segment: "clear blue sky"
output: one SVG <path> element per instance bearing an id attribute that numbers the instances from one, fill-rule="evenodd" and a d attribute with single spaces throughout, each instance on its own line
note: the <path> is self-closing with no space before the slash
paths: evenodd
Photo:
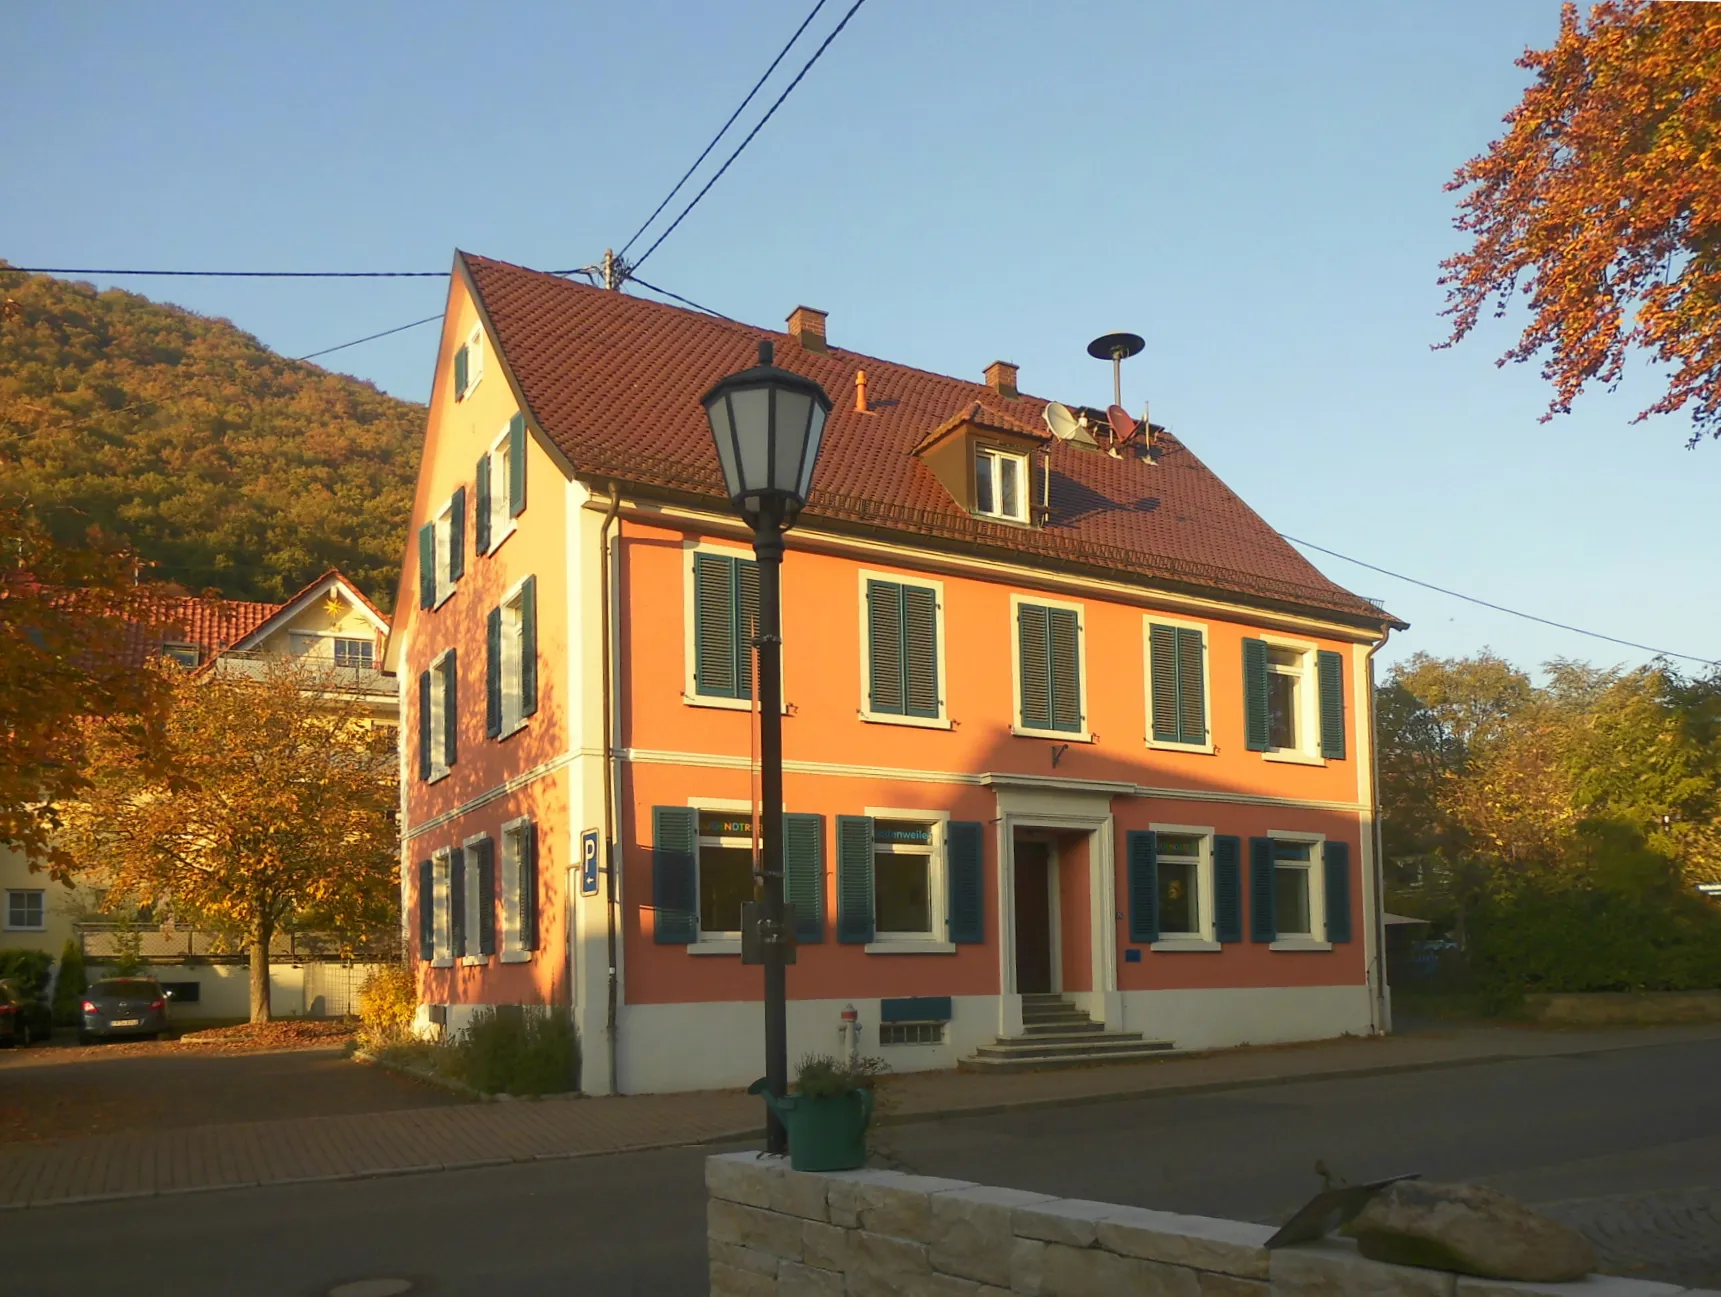
<path id="1" fill-rule="evenodd" d="M 1547 398 L 1532 366 L 1494 367 L 1513 330 L 1497 328 L 1444 352 L 1436 263 L 1458 247 L 1443 182 L 1496 134 L 1524 79 L 1513 58 L 1556 32 L 1553 0 L 1227 5 L 870 0 L 755 143 L 641 272 L 649 280 L 741 319 L 776 328 L 798 302 L 828 309 L 835 344 L 976 379 L 992 358 L 1017 361 L 1026 391 L 1089 404 L 1108 399 L 1109 367 L 1084 355 L 1090 337 L 1120 327 L 1144 334 L 1149 350 L 1126 369 L 1126 404 L 1143 401 L 1272 523 L 1289 534 L 1497 602 L 1684 653 L 1721 657 L 1721 608 L 1714 596 L 1721 444 L 1687 452 L 1683 420 L 1629 421 L 1654 392 L 1647 370 L 1549 425 L 1536 422 Z M 131 7 L 63 0 L 14 12 L 0 103 L 9 154 L 0 193 L 0 257 L 30 265 L 309 269 L 443 269 L 456 246 L 546 269 L 581 265 L 628 238 L 732 109 L 810 6 L 810 0 L 740 3 L 191 5 Z M 113 280 L 235 323 L 286 354 L 302 354 L 438 311 L 444 291 L 435 281 L 342 284 Z M 1635 663 L 1646 655 L 1519 622 L 1317 555 L 1326 572 L 1414 623 L 1388 653 L 1465 654 L 1487 645 L 1526 665 L 1561 656 Z M 330 356 L 326 363 L 420 400 L 431 378 L 434 325 Z M 848 5 L 832 0 L 741 125 L 748 125 Z"/>

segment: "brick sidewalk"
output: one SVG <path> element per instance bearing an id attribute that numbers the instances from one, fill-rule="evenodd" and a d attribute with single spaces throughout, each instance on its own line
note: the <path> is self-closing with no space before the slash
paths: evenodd
<path id="1" fill-rule="evenodd" d="M 132 1132 L 0 1149 L 0 1208 L 15 1208 L 309 1181 L 349 1179 L 556 1159 L 753 1137 L 762 1121 L 759 1100 L 736 1091 L 689 1094 L 488 1103 L 346 1116 L 317 1117 Z M 991 1075 L 938 1072 L 906 1075 L 892 1082 L 889 1109 L 893 1120 L 1270 1084 L 1622 1049 L 1721 1036 L 1721 1024 L 1695 1026 L 1571 1031 L 1475 1028 L 1237 1051 L 1055 1072 Z"/>

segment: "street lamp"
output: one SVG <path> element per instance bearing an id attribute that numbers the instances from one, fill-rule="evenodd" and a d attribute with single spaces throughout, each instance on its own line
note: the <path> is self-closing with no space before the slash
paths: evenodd
<path id="1" fill-rule="evenodd" d="M 730 500 L 752 528 L 759 573 L 759 605 L 756 638 L 761 735 L 762 862 L 765 894 L 760 932 L 764 975 L 766 1090 L 778 1099 L 787 1092 L 786 976 L 787 948 L 792 935 L 785 920 L 782 842 L 782 738 L 780 584 L 784 532 L 792 526 L 807 496 L 831 402 L 819 383 L 774 366 L 772 341 L 760 341 L 758 366 L 723 378 L 702 398 Z M 776 1112 L 768 1105 L 767 1148 L 772 1155 L 786 1152 L 787 1134 Z"/>

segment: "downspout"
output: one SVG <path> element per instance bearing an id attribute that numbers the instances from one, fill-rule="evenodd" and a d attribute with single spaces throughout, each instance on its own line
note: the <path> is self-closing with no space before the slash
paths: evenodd
<path id="1" fill-rule="evenodd" d="M 616 824 L 616 755 L 618 746 L 613 731 L 616 719 L 612 699 L 612 627 L 611 536 L 621 508 L 618 484 L 613 481 L 609 483 L 610 499 L 602 526 L 600 545 L 601 567 L 600 575 L 601 633 L 602 720 L 604 743 L 603 785 L 608 979 L 606 1026 L 609 1094 L 616 1095 L 618 1082 L 618 906 L 615 832 Z"/>
<path id="2" fill-rule="evenodd" d="M 1375 930 L 1375 1004 L 1376 1021 L 1381 1034 L 1391 1034 L 1391 1009 L 1387 984 L 1383 833 L 1379 781 L 1379 740 L 1376 716 L 1375 656 L 1385 645 L 1391 629 L 1385 628 L 1380 643 L 1370 647 L 1367 657 L 1367 689 L 1370 742 L 1370 801 L 1373 841 L 1373 889 L 1376 902 L 1372 920 Z"/>

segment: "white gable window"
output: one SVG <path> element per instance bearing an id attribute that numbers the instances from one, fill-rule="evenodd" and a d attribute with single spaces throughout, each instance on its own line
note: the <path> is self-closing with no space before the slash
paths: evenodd
<path id="1" fill-rule="evenodd" d="M 983 445 L 977 447 L 975 453 L 975 512 L 980 515 L 1012 521 L 1026 521 L 1026 498 L 1029 473 L 1027 455 Z"/>
<path id="2" fill-rule="evenodd" d="M 516 528 L 516 519 L 524 511 L 526 502 L 526 454 L 527 442 L 524 416 L 516 413 L 478 461 L 475 476 L 475 552 L 482 555 L 495 552 Z"/>
<path id="3" fill-rule="evenodd" d="M 482 377 L 484 369 L 484 336 L 482 326 L 475 323 L 466 341 L 455 353 L 453 365 L 454 396 L 456 401 L 464 400 L 478 384 Z"/>
<path id="4" fill-rule="evenodd" d="M 454 491 L 446 504 L 434 517 L 419 528 L 418 544 L 420 607 L 436 608 L 453 593 L 464 572 L 466 488 L 461 486 Z"/>

